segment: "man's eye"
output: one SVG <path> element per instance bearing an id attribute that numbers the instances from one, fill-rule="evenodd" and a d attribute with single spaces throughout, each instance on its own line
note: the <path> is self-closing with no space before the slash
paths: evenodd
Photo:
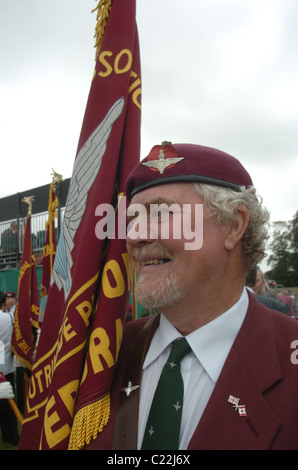
<path id="1" fill-rule="evenodd" d="M 159 223 L 168 220 L 169 218 L 172 214 L 170 211 L 166 210 L 154 210 L 150 212 L 150 219 L 158 222 Z"/>

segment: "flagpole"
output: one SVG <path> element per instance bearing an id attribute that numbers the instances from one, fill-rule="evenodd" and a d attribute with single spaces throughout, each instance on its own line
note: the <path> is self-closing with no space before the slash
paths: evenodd
<path id="1" fill-rule="evenodd" d="M 23 417 L 18 408 L 13 398 L 7 398 L 7 400 L 11 407 L 20 425 L 22 426 L 23 422 Z M 10 383 L 6 378 L 2 372 L 0 372 L 0 383 Z"/>
<path id="2" fill-rule="evenodd" d="M 12 399 L 8 399 L 8 401 L 17 419 L 17 420 L 22 427 L 23 424 L 23 417 L 18 408 L 14 400 Z"/>
<path id="3" fill-rule="evenodd" d="M 20 273 L 18 283 L 18 300 L 16 306 L 13 331 L 11 341 L 11 349 L 16 357 L 27 369 L 31 370 L 32 366 L 32 353 L 34 346 L 34 342 L 32 345 L 33 335 L 35 338 L 35 334 L 31 328 L 39 329 L 38 321 L 33 317 L 38 315 L 39 310 L 37 288 L 36 286 L 36 293 L 32 283 L 36 281 L 36 273 L 31 270 L 35 267 L 35 259 L 32 252 L 31 227 L 31 222 L 32 204 L 34 200 L 34 196 L 29 196 L 22 199 L 28 206 L 27 217 L 23 239 L 23 244 L 22 265 L 20 269 Z M 32 299 L 34 295 L 35 304 L 33 309 Z M 21 316 L 20 313 L 20 303 L 21 305 Z"/>
<path id="4" fill-rule="evenodd" d="M 56 195 L 56 184 L 58 184 L 64 181 L 63 178 L 62 174 L 57 173 L 53 168 L 52 170 L 52 181 L 51 186 L 53 191 Z M 49 230 L 49 245 L 52 249 L 53 243 L 53 228 L 55 231 L 54 222 L 52 225 L 52 219 L 50 222 L 52 211 L 53 213 L 52 207 L 53 203 L 52 198 L 52 194 L 51 197 L 51 207 L 49 211 L 49 223 L 50 221 Z M 54 254 L 50 248 L 50 277 L 52 276 L 52 272 L 54 259 L 53 260 Z"/>
<path id="5" fill-rule="evenodd" d="M 22 202 L 26 202 L 24 203 L 28 204 L 28 209 L 27 216 L 31 215 L 32 211 L 32 203 L 34 202 L 35 198 L 34 196 L 30 196 L 28 197 L 24 197 L 22 200 Z"/>

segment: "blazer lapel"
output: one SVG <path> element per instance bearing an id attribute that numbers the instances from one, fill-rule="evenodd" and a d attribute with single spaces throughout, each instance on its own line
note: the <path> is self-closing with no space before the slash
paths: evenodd
<path id="1" fill-rule="evenodd" d="M 203 449 L 207 450 L 234 449 L 258 450 L 270 448 L 271 443 L 281 424 L 280 420 L 266 399 L 266 390 L 282 379 L 282 372 L 279 365 L 275 342 L 271 340 L 274 336 L 273 324 L 270 313 L 250 295 L 250 302 L 246 317 L 227 359 L 218 381 L 197 428 L 189 444 L 188 449 Z M 239 399 L 239 405 L 244 405 L 246 415 L 240 415 L 238 410 L 228 401 L 230 395 Z"/>
<path id="2" fill-rule="evenodd" d="M 120 397 L 118 405 L 118 410 L 114 429 L 113 444 L 113 449 L 122 450 L 128 450 L 137 449 L 138 415 L 140 385 L 142 376 L 142 366 L 153 335 L 159 323 L 160 317 L 161 316 L 157 315 L 150 318 L 134 340 L 134 344 L 127 363 L 123 377 Z M 137 389 L 132 393 L 123 393 L 130 381 L 132 385 L 137 385 Z"/>

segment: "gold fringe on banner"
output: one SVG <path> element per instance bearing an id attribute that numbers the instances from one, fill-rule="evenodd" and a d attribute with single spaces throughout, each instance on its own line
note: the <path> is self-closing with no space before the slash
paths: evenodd
<path id="1" fill-rule="evenodd" d="M 110 414 L 110 396 L 109 394 L 99 400 L 80 409 L 75 416 L 71 432 L 68 450 L 80 450 L 90 443 L 91 439 L 96 439 L 97 435 L 101 432 L 108 422 Z"/>
<path id="2" fill-rule="evenodd" d="M 112 0 L 100 0 L 98 3 L 97 7 L 92 10 L 92 13 L 97 10 L 97 23 L 95 29 L 95 36 L 94 34 L 95 42 L 96 53 L 95 60 L 96 60 L 98 55 L 101 43 L 104 33 L 107 22 L 111 8 L 112 4 Z"/>

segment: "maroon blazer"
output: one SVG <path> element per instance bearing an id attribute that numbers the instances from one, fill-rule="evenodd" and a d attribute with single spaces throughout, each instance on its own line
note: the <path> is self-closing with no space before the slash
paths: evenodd
<path id="1" fill-rule="evenodd" d="M 188 450 L 195 450 L 263 450 L 267 449 L 286 450 L 298 450 L 298 366 L 293 359 L 297 358 L 292 342 L 298 339 L 298 321 L 284 314 L 269 310 L 249 293 L 249 307 L 246 317 L 231 349 L 207 406 L 189 443 Z M 139 387 L 128 395 L 122 390 L 131 381 L 133 386 L 141 383 L 142 364 L 153 334 L 159 322 L 158 317 L 142 319 L 126 324 L 115 376 L 111 392 L 111 415 L 108 425 L 86 449 L 103 449 L 107 450 L 136 449 L 138 412 Z M 230 395 L 241 399 L 238 405 L 245 405 L 246 416 L 241 416 L 228 401 Z"/>

